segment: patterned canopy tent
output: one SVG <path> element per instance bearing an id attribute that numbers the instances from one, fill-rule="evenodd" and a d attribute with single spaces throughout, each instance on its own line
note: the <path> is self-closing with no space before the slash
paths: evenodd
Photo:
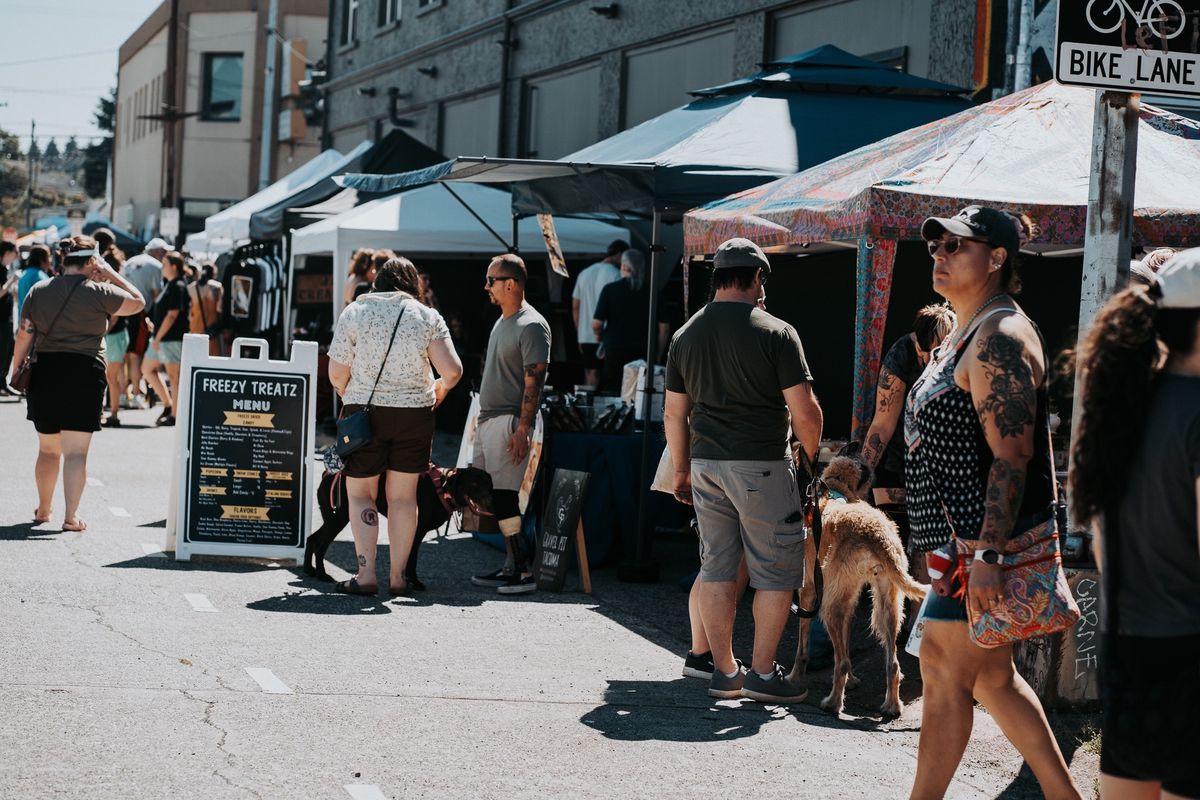
<path id="1" fill-rule="evenodd" d="M 1046 83 L 884 139 L 812 168 L 690 211 L 684 218 L 685 249 L 689 255 L 712 253 L 724 239 L 742 235 L 766 247 L 789 248 L 824 242 L 856 242 L 859 254 L 855 341 L 854 428 L 868 417 L 880 360 L 897 240 L 918 239 L 921 222 L 930 215 L 947 216 L 974 202 L 1029 216 L 1040 232 L 1025 248 L 1032 252 L 1081 247 L 1085 238 L 1095 93 L 1091 90 Z M 1133 242 L 1183 247 L 1200 245 L 1200 124 L 1149 106 L 1141 107 Z"/>

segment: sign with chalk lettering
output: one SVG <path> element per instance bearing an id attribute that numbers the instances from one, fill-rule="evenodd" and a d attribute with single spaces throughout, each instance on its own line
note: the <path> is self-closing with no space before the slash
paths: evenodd
<path id="1" fill-rule="evenodd" d="M 537 583 L 540 590 L 563 591 L 573 549 L 577 553 L 584 591 L 590 593 L 590 575 L 588 571 L 581 519 L 582 504 L 589 476 L 588 472 L 558 469 L 554 474 L 537 543 Z"/>
<path id="2" fill-rule="evenodd" d="M 1109 90 L 1200 97 L 1200 0 L 1058 0 L 1055 78 L 1060 83 Z"/>
<path id="3" fill-rule="evenodd" d="M 176 555 L 185 560 L 193 553 L 293 558 L 302 552 L 309 527 L 314 375 L 309 369 L 280 369 L 292 363 L 265 360 L 265 342 L 258 358 L 220 358 L 207 355 L 207 337 L 196 336 L 206 347 L 198 364 L 186 341 L 178 433 L 182 456 L 179 473 L 183 490 L 176 526 Z M 238 354 L 247 340 L 236 340 L 233 353 Z"/>

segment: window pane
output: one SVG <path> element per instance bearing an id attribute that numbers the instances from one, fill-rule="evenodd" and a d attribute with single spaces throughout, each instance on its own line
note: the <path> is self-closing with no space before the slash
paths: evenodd
<path id="1" fill-rule="evenodd" d="M 242 97 L 243 65 L 243 54 L 206 54 L 205 59 L 205 91 L 203 109 L 203 119 L 212 120 L 239 121 L 240 117 Z"/>
<path id="2" fill-rule="evenodd" d="M 705 37 L 631 53 L 626 60 L 626 90 L 624 127 L 629 128 L 657 115 L 690 102 L 689 91 L 709 87 L 734 79 L 734 34 L 731 29 Z"/>
<path id="3" fill-rule="evenodd" d="M 556 75 L 530 81 L 528 92 L 525 155 L 531 158 L 555 159 L 573 152 L 599 140 L 600 106 L 600 70 L 598 66 L 591 67 L 564 75 Z"/>

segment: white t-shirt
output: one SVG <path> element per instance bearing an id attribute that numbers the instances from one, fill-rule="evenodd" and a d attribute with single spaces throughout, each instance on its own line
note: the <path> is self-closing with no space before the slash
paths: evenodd
<path id="1" fill-rule="evenodd" d="M 398 291 L 364 294 L 344 309 L 338 319 L 328 352 L 329 358 L 351 368 L 351 376 L 342 399 L 345 404 L 367 404 L 376 376 L 380 375 L 372 405 L 403 408 L 429 408 L 434 404 L 433 375 L 427 354 L 428 348 L 433 341 L 451 337 L 447 326 L 439 312 L 423 305 L 409 295 Z M 380 370 L 401 306 L 405 311 L 381 375 Z"/>
<path id="2" fill-rule="evenodd" d="M 162 290 L 163 284 L 161 262 L 146 253 L 141 253 L 130 258 L 122 265 L 121 273 L 142 295 L 148 307 L 156 294 Z"/>
<path id="3" fill-rule="evenodd" d="M 595 344 L 599 342 L 592 329 L 593 316 L 602 288 L 622 278 L 618 267 L 607 262 L 598 262 L 583 270 L 576 280 L 572 297 L 580 301 L 579 321 L 577 328 L 578 343 L 583 344 Z"/>

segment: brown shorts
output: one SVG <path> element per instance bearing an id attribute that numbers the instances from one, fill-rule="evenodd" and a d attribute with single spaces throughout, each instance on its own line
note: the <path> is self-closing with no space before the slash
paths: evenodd
<path id="1" fill-rule="evenodd" d="M 368 443 L 345 458 L 343 472 L 347 477 L 362 478 L 375 477 L 388 470 L 414 474 L 426 471 L 430 463 L 435 418 L 433 408 L 405 408 L 374 406 L 369 413 L 372 436 Z M 347 416 L 365 408 L 358 404 L 347 404 L 341 415 Z"/>

